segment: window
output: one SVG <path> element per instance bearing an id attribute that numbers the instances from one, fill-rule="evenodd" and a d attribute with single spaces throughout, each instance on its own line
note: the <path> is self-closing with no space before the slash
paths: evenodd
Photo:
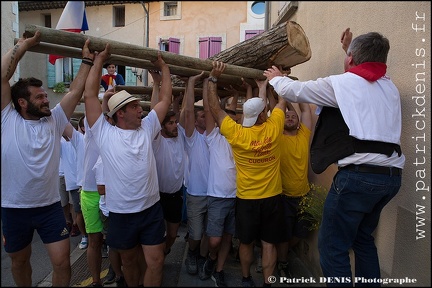
<path id="1" fill-rule="evenodd" d="M 258 15 L 261 15 L 265 13 L 265 2 L 263 1 L 256 1 L 252 4 L 251 8 L 252 12 Z"/>
<path id="2" fill-rule="evenodd" d="M 172 16 L 177 15 L 177 2 L 165 2 L 164 5 L 164 16 Z"/>
<path id="3" fill-rule="evenodd" d="M 200 37 L 199 40 L 199 58 L 202 59 L 206 59 L 212 56 L 221 52 L 222 41 L 222 37 Z"/>
<path id="4" fill-rule="evenodd" d="M 264 30 L 245 30 L 245 40 L 247 40 L 255 36 L 256 35 L 260 34 L 264 32 Z"/>
<path id="5" fill-rule="evenodd" d="M 52 28 L 51 16 L 50 14 L 48 15 L 43 15 L 44 17 L 44 26 L 48 28 Z"/>
<path id="6" fill-rule="evenodd" d="M 114 27 L 124 27 L 125 25 L 125 6 L 114 6 L 113 9 L 113 15 L 114 23 Z"/>
<path id="7" fill-rule="evenodd" d="M 180 39 L 171 37 L 167 39 L 160 39 L 159 48 L 162 51 L 166 51 L 178 54 L 180 53 Z"/>
<path id="8" fill-rule="evenodd" d="M 181 1 L 161 1 L 160 4 L 160 20 L 177 20 L 181 19 Z"/>

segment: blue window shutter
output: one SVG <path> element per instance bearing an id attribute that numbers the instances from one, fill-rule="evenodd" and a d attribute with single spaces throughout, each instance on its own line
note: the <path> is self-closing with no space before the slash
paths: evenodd
<path id="1" fill-rule="evenodd" d="M 55 65 L 52 65 L 49 61 L 49 55 L 47 55 L 47 62 L 46 60 L 47 66 L 47 87 L 49 88 L 53 88 L 56 83 L 55 74 Z"/>
<path id="2" fill-rule="evenodd" d="M 73 75 L 72 76 L 73 78 L 71 79 L 75 79 L 75 78 L 78 72 L 81 65 L 81 61 L 82 61 L 81 59 L 73 58 L 72 61 L 73 62 L 72 65 L 73 65 L 72 72 Z"/>
<path id="3" fill-rule="evenodd" d="M 131 69 L 132 68 L 127 66 L 126 68 L 125 66 L 125 85 L 128 86 L 135 86 L 137 85 L 137 81 L 136 76 L 132 73 Z"/>

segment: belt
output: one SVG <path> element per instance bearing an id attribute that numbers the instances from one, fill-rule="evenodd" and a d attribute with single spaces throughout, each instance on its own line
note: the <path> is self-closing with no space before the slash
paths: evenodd
<path id="1" fill-rule="evenodd" d="M 398 176 L 402 175 L 402 169 L 394 167 L 390 167 L 378 166 L 361 164 L 359 165 L 349 164 L 351 165 L 343 166 L 345 167 L 340 167 L 339 170 L 348 170 L 360 172 L 364 173 L 368 173 L 381 174 Z"/>

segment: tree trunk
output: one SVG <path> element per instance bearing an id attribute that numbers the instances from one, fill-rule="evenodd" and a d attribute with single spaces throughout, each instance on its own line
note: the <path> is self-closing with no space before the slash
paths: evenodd
<path id="1" fill-rule="evenodd" d="M 107 43 L 109 43 L 111 48 L 110 53 L 114 54 L 126 56 L 133 58 L 151 61 L 157 61 L 158 52 L 161 52 L 163 60 L 168 64 L 209 72 L 213 69 L 212 60 L 208 59 L 201 59 L 177 54 L 150 48 L 125 43 L 117 41 L 105 39 L 87 35 L 49 28 L 28 23 L 25 27 L 25 33 L 32 35 L 39 30 L 41 33 L 40 41 L 60 45 L 78 48 L 83 48 L 86 39 L 90 39 L 89 49 L 95 51 L 100 51 L 104 50 Z M 247 78 L 265 80 L 262 70 L 227 64 L 224 74 Z M 56 51 L 50 51 L 50 54 L 56 54 Z"/>
<path id="2" fill-rule="evenodd" d="M 311 52 L 309 42 L 301 26 L 293 21 L 287 21 L 264 32 L 229 48 L 224 50 L 209 59 L 220 61 L 234 65 L 265 70 L 273 65 L 282 67 L 285 71 L 294 66 L 307 61 L 311 58 Z"/>

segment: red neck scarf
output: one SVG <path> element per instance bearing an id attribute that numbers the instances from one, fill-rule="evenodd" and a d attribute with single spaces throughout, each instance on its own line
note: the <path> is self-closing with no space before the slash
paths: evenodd
<path id="1" fill-rule="evenodd" d="M 370 81 L 375 81 L 379 79 L 386 74 L 386 69 L 387 67 L 385 63 L 379 62 L 365 62 L 352 68 L 345 72 L 350 72 L 362 77 L 367 80 Z"/>

